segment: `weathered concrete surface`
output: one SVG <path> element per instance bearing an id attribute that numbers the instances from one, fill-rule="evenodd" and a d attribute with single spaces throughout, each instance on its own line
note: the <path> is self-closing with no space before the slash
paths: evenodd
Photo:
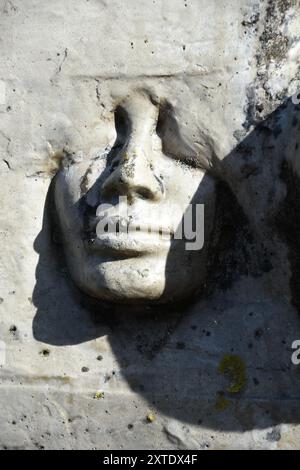
<path id="1" fill-rule="evenodd" d="M 148 1 L 66 1 L 4 0 L 0 2 L 1 88 L 0 110 L 1 204 L 0 339 L 6 343 L 6 360 L 1 369 L 1 446 L 11 448 L 289 448 L 299 448 L 299 366 L 291 364 L 291 343 L 300 337 L 298 286 L 297 180 L 289 170 L 282 174 L 282 165 L 285 155 L 298 168 L 297 150 L 298 126 L 293 124 L 299 110 L 289 102 L 287 107 L 279 108 L 298 88 L 299 1 L 291 1 Z M 111 96 L 144 86 L 158 89 L 179 105 L 182 122 L 188 119 L 188 132 L 205 128 L 209 132 L 222 165 L 216 228 L 224 235 L 218 247 L 212 243 L 210 276 L 202 299 L 192 305 L 148 309 L 97 305 L 82 297 L 71 284 L 57 244 L 51 242 L 45 200 L 55 167 L 55 157 L 65 149 L 89 154 L 113 138 Z M 156 414 L 154 423 L 146 422 L 149 412 Z M 228 377 L 228 362 L 234 372 L 229 384 Z"/>

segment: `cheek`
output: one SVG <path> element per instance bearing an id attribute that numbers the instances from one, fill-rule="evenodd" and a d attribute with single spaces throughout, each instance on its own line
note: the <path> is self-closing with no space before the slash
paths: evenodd
<path id="1" fill-rule="evenodd" d="M 197 169 L 190 169 L 186 167 L 180 168 L 178 163 L 175 168 L 169 170 L 168 174 L 166 176 L 166 186 L 167 198 L 169 201 L 173 201 L 182 206 L 185 206 L 191 203 L 209 203 L 212 198 L 214 201 L 215 189 L 215 180 L 205 172 Z"/>
<path id="2" fill-rule="evenodd" d="M 55 184 L 54 189 L 54 194 L 55 204 L 56 210 L 62 231 L 70 234 L 75 233 L 74 228 L 78 223 L 78 217 L 75 210 L 76 204 L 80 196 L 80 186 L 78 186 L 78 179 L 73 176 L 71 179 L 68 174 L 64 171 L 60 171 L 56 176 Z"/>
<path id="3" fill-rule="evenodd" d="M 161 205 L 165 219 L 171 223 L 173 228 L 178 228 L 182 224 L 183 216 L 187 214 L 188 209 L 190 205 L 194 207 L 198 204 L 204 205 L 204 222 L 207 233 L 209 233 L 211 229 L 214 217 L 215 206 L 216 184 L 215 179 L 210 176 L 205 172 L 201 170 L 191 169 L 187 167 L 182 168 L 174 162 L 172 162 L 169 169 L 165 180 L 166 196 Z M 195 217 L 195 213 L 193 209 L 193 217 Z"/>
<path id="4" fill-rule="evenodd" d="M 59 171 L 57 175 L 56 174 L 55 189 L 56 201 L 57 203 L 61 202 L 67 207 L 73 203 L 75 203 L 80 199 L 82 190 L 81 185 L 82 180 L 87 168 L 87 165 L 74 165 L 68 169 Z"/>
<path id="5" fill-rule="evenodd" d="M 95 189 L 95 186 L 101 186 L 101 181 L 105 172 L 106 164 L 102 159 L 94 162 L 87 161 L 80 164 L 76 164 L 65 170 L 63 170 L 57 174 L 55 188 L 56 186 L 56 193 L 61 195 L 59 197 L 67 203 L 67 205 L 77 202 L 84 195 L 90 197 Z"/>

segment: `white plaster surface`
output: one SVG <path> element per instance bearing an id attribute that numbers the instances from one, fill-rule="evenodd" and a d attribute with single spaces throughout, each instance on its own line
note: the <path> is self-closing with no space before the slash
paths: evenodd
<path id="1" fill-rule="evenodd" d="M 287 246 L 266 219 L 274 213 L 286 195 L 287 188 L 280 178 L 280 165 L 285 154 L 297 170 L 299 165 L 295 148 L 299 132 L 285 119 L 274 150 L 269 150 L 255 133 L 258 104 L 264 105 L 259 115 L 263 121 L 298 89 L 299 1 L 211 0 L 51 0 L 0 0 L 0 298 L 0 340 L 6 344 L 6 362 L 1 365 L 0 402 L 0 444 L 2 448 L 128 449 L 299 448 L 299 367 L 291 363 L 291 343 L 300 337 L 300 317 L 292 303 L 290 284 L 292 273 Z M 62 260 L 57 258 L 49 236 L 45 201 L 50 182 L 56 168 L 54 157 L 64 150 L 90 155 L 114 139 L 112 104 L 116 98 L 144 86 L 166 97 L 178 108 L 178 117 L 185 135 L 209 135 L 217 158 L 215 171 L 230 187 L 250 222 L 250 230 L 256 240 L 253 258 L 242 258 L 243 248 L 235 244 L 240 273 L 223 289 L 218 282 L 210 292 L 191 305 L 149 309 L 127 306 L 111 309 L 88 304 L 72 286 Z M 238 394 L 227 393 L 228 379 L 220 373 L 219 366 L 225 354 L 237 354 L 245 365 L 246 380 Z M 238 142 L 256 145 L 255 163 L 236 158 L 234 151 Z M 218 398 L 224 391 L 227 402 L 224 411 L 218 408 Z M 224 276 L 224 262 L 230 264 L 231 258 L 213 268 Z M 273 266 L 269 269 L 256 268 L 264 260 Z M 153 423 L 147 422 L 148 413 L 156 415 Z M 103 398 L 95 398 L 96 392 L 104 392 Z"/>

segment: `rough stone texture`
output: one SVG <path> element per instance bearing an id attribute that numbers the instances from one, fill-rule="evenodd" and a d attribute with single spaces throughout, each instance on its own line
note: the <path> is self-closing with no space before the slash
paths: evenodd
<path id="1" fill-rule="evenodd" d="M 298 202 L 299 190 L 299 108 L 289 99 L 299 88 L 299 52 L 300 2 L 296 0 L 257 1 L 135 0 L 73 0 L 42 2 L 35 0 L 0 0 L 0 92 L 1 219 L 0 324 L 1 339 L 6 345 L 6 362 L 1 368 L 1 424 L 0 443 L 3 448 L 121 448 L 128 449 L 299 448 L 299 367 L 291 363 L 291 343 L 300 337 L 299 301 L 300 255 Z M 163 307 L 116 307 L 98 304 L 82 296 L 71 283 L 57 245 L 51 239 L 45 201 L 58 156 L 65 151 L 90 153 L 111 138 L 113 116 L 111 106 L 112 95 L 125 95 L 138 86 L 158 89 L 177 103 L 188 134 L 208 130 L 217 159 L 214 176 L 219 180 L 215 232 L 222 237 L 217 245 L 211 239 L 209 274 L 205 291 L 198 301 Z M 156 415 L 153 422 L 146 421 L 149 413 Z"/>

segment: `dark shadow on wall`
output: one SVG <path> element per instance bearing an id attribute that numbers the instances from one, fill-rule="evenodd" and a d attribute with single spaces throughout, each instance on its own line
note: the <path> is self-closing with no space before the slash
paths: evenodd
<path id="1" fill-rule="evenodd" d="M 296 242 L 300 219 L 297 209 L 299 192 L 298 179 L 284 161 L 287 142 L 297 138 L 300 129 L 299 108 L 289 100 L 264 120 L 224 159 L 217 187 L 217 207 L 213 232 L 210 238 L 206 285 L 198 297 L 184 302 L 164 306 L 154 305 L 119 306 L 95 301 L 78 292 L 69 279 L 60 246 L 54 243 L 50 225 L 52 202 L 52 192 L 50 187 L 45 208 L 44 224 L 34 246 L 39 255 L 33 299 L 37 312 L 33 322 L 34 339 L 53 345 L 77 344 L 108 334 L 112 349 L 119 363 L 121 376 L 127 381 L 133 391 L 140 394 L 162 413 L 182 421 L 224 431 L 242 431 L 300 422 L 300 369 L 291 362 L 291 343 L 300 337 L 300 320 L 292 304 L 298 306 L 298 282 L 300 243 Z M 166 269 L 166 289 L 173 264 L 171 248 Z M 280 440 L 280 432 L 266 433 L 266 440 Z"/>
<path id="2" fill-rule="evenodd" d="M 42 229 L 34 243 L 34 249 L 39 255 L 39 260 L 36 270 L 36 283 L 32 298 L 33 303 L 37 308 L 37 312 L 33 322 L 33 335 L 39 341 L 57 346 L 78 344 L 102 336 L 105 332 L 105 311 L 109 312 L 112 307 L 101 304 L 101 316 L 97 311 L 97 307 L 93 308 L 93 299 L 85 298 L 78 290 L 70 280 L 66 266 L 64 255 L 61 243 L 57 236 L 53 201 L 53 179 L 50 185 L 45 202 Z M 84 308 L 87 303 L 88 308 Z"/>

